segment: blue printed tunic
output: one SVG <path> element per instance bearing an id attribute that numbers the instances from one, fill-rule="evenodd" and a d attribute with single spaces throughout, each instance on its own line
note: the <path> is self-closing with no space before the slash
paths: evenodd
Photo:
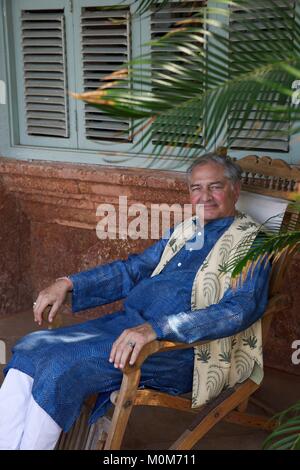
<path id="1" fill-rule="evenodd" d="M 109 354 L 113 343 L 123 330 L 147 322 L 151 324 L 159 339 L 166 339 L 191 343 L 198 340 L 230 336 L 248 327 L 262 315 L 267 301 L 269 269 L 257 266 L 253 276 L 249 276 L 238 290 L 228 289 L 220 303 L 204 309 L 191 311 L 191 290 L 196 273 L 213 246 L 234 220 L 232 216 L 210 222 L 205 227 L 204 244 L 202 249 L 194 250 L 181 249 L 171 260 L 159 275 L 150 277 L 159 260 L 168 240 L 162 239 L 140 254 L 132 255 L 125 261 L 118 261 L 70 276 L 73 283 L 72 308 L 74 312 L 106 304 L 119 299 L 124 299 L 124 310 L 79 324 L 54 330 L 44 330 L 26 335 L 13 347 L 13 356 L 5 371 L 12 367 L 27 373 L 34 379 L 32 393 L 37 403 L 67 432 L 78 416 L 84 399 L 93 393 L 98 393 L 98 399 L 90 419 L 91 423 L 104 413 L 109 403 L 109 394 L 121 386 L 122 372 L 109 363 Z M 192 349 L 158 353 L 149 357 L 142 366 L 141 386 L 162 390 L 173 394 L 184 393 L 192 390 L 193 353 Z"/>

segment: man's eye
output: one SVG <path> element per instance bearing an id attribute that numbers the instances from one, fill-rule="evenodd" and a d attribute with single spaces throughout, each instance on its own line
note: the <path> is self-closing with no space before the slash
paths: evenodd
<path id="1" fill-rule="evenodd" d="M 211 186 L 212 191 L 213 190 L 217 190 L 222 189 L 222 186 L 220 185 L 215 185 Z"/>

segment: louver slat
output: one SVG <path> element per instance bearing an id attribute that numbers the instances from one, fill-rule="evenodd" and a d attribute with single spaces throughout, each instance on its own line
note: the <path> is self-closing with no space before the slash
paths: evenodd
<path id="1" fill-rule="evenodd" d="M 243 10 L 236 7 L 231 7 L 229 32 L 230 52 L 230 71 L 234 74 L 237 67 L 246 73 L 254 67 L 257 60 L 267 63 L 270 50 L 274 50 L 274 44 L 276 44 L 276 49 L 279 60 L 284 58 L 293 45 L 292 41 L 293 35 L 292 26 L 285 23 L 281 11 L 293 18 L 295 5 L 294 0 L 286 1 L 278 1 L 275 5 L 283 10 L 275 10 L 265 5 L 253 2 L 253 6 L 250 11 Z M 289 137 L 281 132 L 289 128 L 289 116 L 279 116 L 275 120 L 269 115 L 261 114 L 260 119 L 254 120 L 255 106 L 243 126 L 243 131 L 238 130 L 243 119 L 245 106 L 240 102 L 234 106 L 229 114 L 228 125 L 228 131 L 232 141 L 231 148 L 242 149 L 251 149 L 281 151 L 285 152 L 289 151 Z M 268 90 L 264 90 L 258 98 L 257 102 L 269 104 L 280 104 L 279 95 Z M 251 30 L 252 25 L 261 30 L 261 39 L 256 38 Z M 284 81 L 284 74 L 275 76 L 278 82 Z M 256 20 L 259 12 L 260 21 Z M 278 30 L 281 32 L 279 40 Z M 255 38 L 255 48 L 253 47 Z"/>
<path id="2" fill-rule="evenodd" d="M 178 28 L 177 22 L 190 18 L 206 4 L 205 0 L 188 0 L 183 2 L 173 2 L 168 4 L 164 7 L 157 11 L 153 10 L 151 17 L 151 40 L 155 41 L 174 29 Z M 202 147 L 201 136 L 197 133 L 200 126 L 201 115 L 196 122 L 190 123 L 189 134 L 190 138 L 186 139 L 186 132 L 180 133 L 173 130 L 169 133 L 170 137 L 170 142 L 165 134 L 164 136 L 158 131 L 153 131 L 153 136 L 152 141 L 154 145 L 161 144 L 175 146 L 189 144 L 193 147 Z M 170 62 L 181 67 L 186 67 L 185 56 L 183 52 L 178 53 L 177 49 L 169 45 L 163 46 L 165 47 L 152 45 L 151 52 L 153 59 L 165 60 L 167 64 Z M 152 77 L 158 76 L 161 74 L 168 75 L 168 72 L 155 64 L 152 68 Z M 186 78 L 187 86 L 194 81 L 192 78 Z M 190 115 L 185 115 L 186 128 L 187 128 Z M 189 65 L 190 70 L 196 70 L 196 66 Z M 195 39 L 195 43 L 199 48 L 199 43 Z M 182 111 L 181 118 L 183 118 L 184 111 Z M 153 88 L 155 91 L 155 83 Z"/>
<path id="3" fill-rule="evenodd" d="M 25 98 L 27 131 L 28 135 L 65 138 L 69 137 L 67 103 L 66 91 L 67 87 L 66 82 L 65 32 L 64 27 L 64 10 L 29 11 L 25 9 L 22 13 L 22 40 L 25 86 Z"/>
<path id="4" fill-rule="evenodd" d="M 81 20 L 82 56 L 84 91 L 92 91 L 97 89 L 101 84 L 101 80 L 115 71 L 119 70 L 130 58 L 130 45 L 129 41 L 130 33 L 130 23 L 129 8 L 114 9 L 110 10 L 90 7 L 82 9 Z M 85 135 L 88 140 L 99 141 L 107 141 L 116 143 L 129 142 L 132 138 L 129 128 L 129 120 L 124 119 L 120 120 L 107 115 L 101 111 L 93 107 L 86 104 L 84 109 L 85 121 Z"/>

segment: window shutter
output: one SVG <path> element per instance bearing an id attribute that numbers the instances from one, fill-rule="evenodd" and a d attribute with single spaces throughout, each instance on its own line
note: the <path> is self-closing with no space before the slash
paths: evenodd
<path id="1" fill-rule="evenodd" d="M 119 8 L 87 7 L 82 9 L 81 14 L 82 56 L 82 64 L 84 91 L 94 91 L 101 85 L 100 81 L 115 71 L 119 70 L 126 61 L 130 60 L 130 13 L 127 7 Z M 99 141 L 105 141 L 117 143 L 129 142 L 133 139 L 129 128 L 130 122 L 128 119 L 117 119 L 85 103 L 84 113 L 85 123 L 85 136 L 88 140 Z"/>
<path id="2" fill-rule="evenodd" d="M 40 136 L 68 138 L 69 134 L 67 100 L 66 91 L 67 87 L 65 41 L 64 10 L 22 10 L 22 45 L 25 87 L 25 102 L 27 134 L 31 136 Z"/>
<path id="3" fill-rule="evenodd" d="M 181 27 L 177 23 L 183 20 L 191 18 L 202 7 L 206 4 L 205 0 L 189 0 L 180 2 L 170 2 L 164 7 L 158 10 L 153 9 L 151 16 L 151 40 L 155 41 L 174 29 Z M 166 63 L 171 61 L 180 67 L 186 67 L 184 60 L 187 56 L 182 52 L 178 53 L 177 49 L 169 44 L 165 46 L 160 46 L 152 45 L 151 50 L 151 54 L 153 58 L 159 57 L 160 60 L 165 58 Z M 163 145 L 179 146 L 187 143 L 186 138 L 186 133 L 179 133 L 176 129 L 176 122 L 174 122 L 174 127 L 172 131 L 172 140 L 168 141 L 167 136 L 162 134 L 159 130 L 154 130 L 152 135 L 153 139 L 152 141 L 154 145 L 165 144 Z M 202 117 L 198 115 L 198 124 L 191 124 L 188 133 L 192 138 L 192 147 L 198 148 L 203 147 L 201 140 L 198 135 L 198 128 Z M 183 116 L 185 110 L 181 109 L 181 120 L 184 119 L 187 127 L 192 116 L 188 112 Z M 161 73 L 167 73 L 161 68 L 156 66 L 152 68 L 154 77 Z M 199 47 L 199 43 L 195 39 L 194 43 Z M 152 89 L 155 90 L 155 83 Z M 196 116 L 197 109 L 194 110 Z M 197 67 L 196 63 L 193 67 Z M 187 87 L 189 79 L 187 79 Z M 193 128 L 196 133 L 194 135 Z M 175 116 L 174 121 L 177 121 Z"/>
<path id="4" fill-rule="evenodd" d="M 268 44 L 272 43 L 272 49 L 275 41 L 278 59 L 285 58 L 287 53 L 293 46 L 293 39 L 292 22 L 287 25 L 283 20 L 284 16 L 280 17 L 279 11 L 258 2 L 253 2 L 251 9 L 246 11 L 238 7 L 231 7 L 229 23 L 229 48 L 230 70 L 234 72 L 237 62 L 241 67 L 241 62 L 245 73 L 250 70 L 258 59 L 263 66 L 264 56 L 267 59 L 269 49 Z M 276 119 L 274 115 L 266 115 L 262 113 L 259 119 L 255 118 L 255 105 L 243 125 L 244 129 L 239 131 L 239 127 L 244 119 L 245 106 L 240 98 L 233 106 L 228 121 L 228 133 L 231 140 L 230 148 L 267 150 L 289 152 L 289 139 L 287 135 L 283 135 L 282 131 L 289 130 L 289 116 L 280 114 Z M 263 88 L 258 100 L 267 104 L 284 104 L 282 97 L 277 93 Z M 283 12 L 293 18 L 295 1 L 278 0 L 276 4 Z M 257 16 L 257 12 L 262 20 L 258 22 L 256 18 L 256 25 L 261 31 L 261 37 L 254 36 L 251 30 L 251 23 Z M 284 72 L 277 72 L 276 77 L 278 82 L 284 82 Z M 253 43 L 255 39 L 255 54 L 253 54 Z M 243 51 L 241 54 L 241 42 L 243 47 Z M 280 31 L 280 40 L 277 32 Z"/>

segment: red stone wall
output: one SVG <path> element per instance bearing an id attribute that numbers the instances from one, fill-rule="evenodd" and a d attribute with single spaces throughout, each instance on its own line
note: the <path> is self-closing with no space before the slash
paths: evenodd
<path id="1" fill-rule="evenodd" d="M 300 364 L 294 366 L 291 361 L 291 355 L 296 350 L 291 348 L 293 341 L 300 340 L 300 253 L 293 260 L 288 270 L 283 288 L 284 292 L 288 292 L 292 297 L 292 309 L 287 309 L 283 312 L 278 312 L 273 322 L 267 344 L 265 350 L 265 362 L 269 365 L 282 370 L 300 375 Z M 298 358 L 300 357 L 298 353 Z"/>
<path id="2" fill-rule="evenodd" d="M 180 173 L 150 170 L 128 169 L 94 165 L 81 165 L 44 162 L 27 162 L 0 158 L 0 315 L 24 310 L 30 307 L 38 292 L 57 277 L 82 270 L 112 260 L 126 257 L 129 252 L 138 252 L 151 243 L 151 240 L 99 240 L 96 235 L 96 225 L 99 220 L 96 215 L 96 209 L 98 205 L 105 202 L 118 206 L 118 196 L 127 196 L 129 205 L 135 202 L 140 202 L 148 206 L 152 203 L 180 203 L 189 202 L 184 176 Z M 293 308 L 288 312 L 279 312 L 272 328 L 266 351 L 266 364 L 296 374 L 300 374 L 300 365 L 296 366 L 291 363 L 291 344 L 296 339 L 300 339 L 300 290 L 298 286 L 300 282 L 300 257 L 298 257 L 289 271 L 286 281 L 286 289 L 294 295 Z M 82 313 L 87 317 L 93 317 L 104 311 L 109 312 L 119 307 L 119 304 Z"/>
<path id="3" fill-rule="evenodd" d="M 10 311 L 15 312 L 21 307 L 28 307 L 31 303 L 31 293 L 32 287 L 30 275 L 30 224 L 26 214 L 21 212 L 18 200 L 7 190 L 0 179 L 0 316 Z"/>

